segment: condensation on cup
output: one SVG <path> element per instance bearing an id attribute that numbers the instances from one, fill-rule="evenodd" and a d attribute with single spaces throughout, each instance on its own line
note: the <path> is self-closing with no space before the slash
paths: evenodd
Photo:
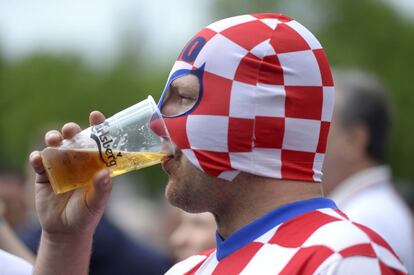
<path id="1" fill-rule="evenodd" d="M 77 134 L 74 138 L 63 141 L 60 147 L 47 147 L 41 152 L 43 163 L 47 172 L 54 193 L 62 193 L 91 184 L 96 173 L 104 168 L 108 168 L 112 177 L 160 163 L 163 157 L 173 154 L 173 149 L 167 129 L 157 106 L 150 95 L 148 98 L 118 113 L 107 119 L 101 124 L 90 127 Z"/>

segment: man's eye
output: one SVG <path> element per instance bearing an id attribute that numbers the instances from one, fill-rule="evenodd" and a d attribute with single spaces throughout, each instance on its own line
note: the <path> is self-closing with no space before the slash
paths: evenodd
<path id="1" fill-rule="evenodd" d="M 192 97 L 191 97 L 180 95 L 181 101 L 186 104 L 191 103 L 192 103 L 196 100 Z"/>

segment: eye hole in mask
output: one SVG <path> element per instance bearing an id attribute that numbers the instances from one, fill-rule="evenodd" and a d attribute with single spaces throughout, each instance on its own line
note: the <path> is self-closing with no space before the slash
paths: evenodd
<path id="1" fill-rule="evenodd" d="M 162 115 L 166 117 L 175 117 L 187 114 L 191 112 L 195 107 L 198 103 L 201 94 L 200 81 L 199 77 L 191 73 L 189 73 L 182 76 L 180 76 L 172 80 L 169 85 L 164 92 L 160 100 L 159 105 L 160 110 Z"/>

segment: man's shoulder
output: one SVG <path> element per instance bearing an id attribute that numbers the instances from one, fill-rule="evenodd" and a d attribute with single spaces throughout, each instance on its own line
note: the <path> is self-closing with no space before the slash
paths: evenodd
<path id="1" fill-rule="evenodd" d="M 252 242 L 237 250 L 220 260 L 216 258 L 215 250 L 191 257 L 186 260 L 175 265 L 167 274 L 181 274 L 196 271 L 202 274 L 209 274 L 213 271 L 234 270 L 248 274 L 283 273 L 292 274 L 307 273 L 312 274 L 347 267 L 349 263 L 362 262 L 367 264 L 366 271 L 378 270 L 372 266 L 376 263 L 382 269 L 392 268 L 404 274 L 404 270 L 398 258 L 386 242 L 372 230 L 365 226 L 355 223 L 339 210 L 330 208 L 313 211 L 303 214 L 287 221 L 271 229 Z"/>
<path id="2" fill-rule="evenodd" d="M 273 235 L 266 244 L 270 245 L 274 245 L 283 250 L 287 248 L 292 250 L 292 256 L 286 262 L 286 267 L 289 271 L 296 272 L 300 272 L 295 268 L 312 265 L 313 271 L 322 270 L 333 263 L 337 264 L 349 260 L 353 261 L 360 258 L 367 259 L 372 259 L 386 267 L 390 266 L 398 270 L 404 271 L 404 267 L 391 247 L 382 237 L 373 230 L 368 227 L 353 221 L 346 216 L 341 210 L 328 208 L 312 211 L 296 217 L 288 221 L 277 227 Z"/>
<path id="3" fill-rule="evenodd" d="M 191 271 L 196 271 L 205 261 L 207 259 L 216 252 L 216 249 L 211 249 L 190 257 L 174 265 L 166 274 L 167 275 L 178 274 L 191 273 Z"/>
<path id="4" fill-rule="evenodd" d="M 363 244 L 373 244 L 381 246 L 391 251 L 392 249 L 384 239 L 373 230 L 366 226 L 355 222 L 348 218 L 348 216 L 338 209 L 327 208 L 309 212 L 296 217 L 284 223 L 277 228 L 271 242 L 281 245 L 292 247 L 303 247 L 318 246 L 322 245 L 336 252 L 340 252 L 345 249 Z"/>
<path id="5" fill-rule="evenodd" d="M 340 209 L 326 208 L 304 213 L 277 226 L 229 257 L 230 258 L 239 255 L 243 261 L 250 249 L 255 251 L 246 261 L 243 271 L 247 274 L 255 274 L 255 271 L 260 270 L 264 273 L 275 271 L 288 274 L 298 274 L 302 273 L 317 274 L 326 270 L 331 270 L 339 268 L 344 268 L 345 264 L 360 262 L 367 265 L 366 271 L 376 270 L 380 268 L 398 270 L 404 275 L 405 270 L 392 248 L 375 232 L 366 226 L 353 222 Z M 273 264 L 277 258 L 277 265 Z"/>
<path id="6" fill-rule="evenodd" d="M 16 256 L 4 251 L 0 249 L 0 270 L 3 272 L 0 274 L 32 274 L 32 268 L 31 264 L 24 260 Z"/>

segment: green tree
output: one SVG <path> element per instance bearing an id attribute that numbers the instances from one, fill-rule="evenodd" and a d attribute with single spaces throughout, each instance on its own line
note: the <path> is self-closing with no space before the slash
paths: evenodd
<path id="1" fill-rule="evenodd" d="M 63 122 L 72 121 L 79 123 L 83 127 L 87 126 L 89 112 L 96 109 L 109 116 L 145 98 L 151 93 L 156 99 L 162 90 L 166 76 L 165 72 L 153 73 L 141 68 L 131 59 L 121 58 L 119 63 L 110 69 L 102 70 L 93 69 L 84 64 L 77 56 L 53 56 L 45 54 L 37 54 L 14 63 L 4 63 L 0 71 L 0 128 L 1 138 L 0 149 L 2 161 L 12 162 L 22 166 L 26 163 L 28 152 L 34 147 L 39 149 L 43 147 L 42 141 L 43 135 L 47 129 L 61 127 Z M 149 191 L 156 191 L 165 183 L 166 177 L 153 169 L 145 169 L 142 173 L 148 178 L 152 178 Z"/>

